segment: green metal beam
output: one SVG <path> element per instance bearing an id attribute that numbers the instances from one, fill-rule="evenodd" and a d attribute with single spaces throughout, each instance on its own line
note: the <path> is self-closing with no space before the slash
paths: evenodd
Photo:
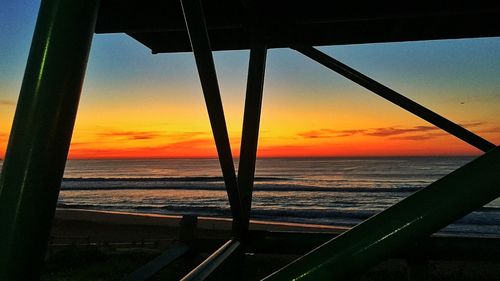
<path id="1" fill-rule="evenodd" d="M 99 0 L 43 0 L 41 5 L 26 68 L 0 180 L 0 280 L 37 280 L 42 264 L 62 178 L 74 124 L 77 108 L 96 20 Z"/>
<path id="2" fill-rule="evenodd" d="M 482 156 L 446 176 L 348 231 L 322 245 L 283 268 L 264 279 L 268 281 L 275 280 L 343 280 L 364 270 L 415 241 L 424 238 L 500 196 L 500 147 L 496 147 Z"/>
<path id="3" fill-rule="evenodd" d="M 201 281 L 206 279 L 213 272 L 220 266 L 234 253 L 238 250 L 241 245 L 239 241 L 235 240 L 229 240 L 194 269 L 181 279 L 181 281 Z"/>

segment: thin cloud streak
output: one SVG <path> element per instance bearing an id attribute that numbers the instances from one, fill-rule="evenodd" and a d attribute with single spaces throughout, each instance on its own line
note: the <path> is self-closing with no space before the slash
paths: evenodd
<path id="1" fill-rule="evenodd" d="M 113 131 L 109 132 L 107 132 L 99 133 L 98 136 L 108 138 L 116 138 L 128 140 L 147 140 L 156 138 L 160 136 L 161 135 L 155 132 L 151 132 L 129 131 L 121 131 L 119 132 Z"/>
<path id="2" fill-rule="evenodd" d="M 5 105 L 12 106 L 16 105 L 16 103 L 12 101 L 8 100 L 0 99 L 0 105 Z"/>
<path id="3" fill-rule="evenodd" d="M 306 138 L 333 138 L 340 137 L 363 136 L 386 137 L 399 135 L 418 132 L 416 133 L 425 132 L 439 130 L 438 128 L 429 126 L 417 126 L 415 127 L 405 128 L 389 127 L 385 127 L 365 129 L 347 130 L 343 130 L 323 129 L 304 132 L 298 133 L 299 136 Z"/>
<path id="4" fill-rule="evenodd" d="M 480 130 L 479 133 L 500 133 L 500 127 L 492 127 L 494 128 L 489 128 Z"/>
<path id="5" fill-rule="evenodd" d="M 430 134 L 413 135 L 396 137 L 392 137 L 389 139 L 400 140 L 405 140 L 416 141 L 429 140 L 435 138 L 445 136 L 449 134 L 445 133 L 428 133 Z"/>
<path id="6" fill-rule="evenodd" d="M 122 140 L 148 140 L 160 138 L 167 138 L 177 140 L 190 139 L 202 135 L 206 135 L 206 132 L 188 132 L 174 133 L 170 134 L 156 131 L 107 131 L 105 132 L 101 132 L 97 134 L 98 137 L 103 138 L 116 138 Z"/>
<path id="7" fill-rule="evenodd" d="M 386 137 L 405 134 L 412 133 L 418 133 L 439 130 L 438 128 L 430 126 L 415 126 L 417 127 L 405 128 L 396 128 L 392 127 L 382 128 L 377 128 L 370 130 L 366 130 L 364 134 L 364 135 L 369 136 Z"/>
<path id="8" fill-rule="evenodd" d="M 197 155 L 200 156 L 216 156 L 215 151 L 215 147 L 211 138 L 200 138 L 198 139 L 193 139 L 162 145 L 145 146 L 121 148 L 95 148 L 91 142 L 85 144 L 85 142 L 73 144 L 70 150 L 70 158 L 127 158 L 162 157 L 192 157 Z"/>
<path id="9" fill-rule="evenodd" d="M 442 129 L 434 126 L 426 126 L 398 127 L 392 126 L 390 127 L 383 127 L 363 129 L 338 130 L 330 129 L 323 129 L 300 132 L 296 135 L 306 139 L 321 139 L 342 138 L 355 136 L 384 137 L 391 139 L 408 140 L 426 140 L 447 135 Z M 462 126 L 468 128 L 481 126 L 485 124 L 484 122 L 471 122 L 459 124 Z M 499 127 L 494 129 L 500 129 Z"/>

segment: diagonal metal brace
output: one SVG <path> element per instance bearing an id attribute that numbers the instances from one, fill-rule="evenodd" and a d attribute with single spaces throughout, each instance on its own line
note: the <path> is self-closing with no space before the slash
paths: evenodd
<path id="1" fill-rule="evenodd" d="M 186 24 L 200 79 L 214 137 L 219 159 L 231 209 L 233 220 L 233 230 L 240 229 L 242 209 L 241 205 L 233 159 L 223 109 L 217 77 L 205 20 L 202 6 L 200 0 L 181 0 L 181 3 Z"/>
<path id="2" fill-rule="evenodd" d="M 360 85 L 380 96 L 399 106 L 451 134 L 477 148 L 486 152 L 496 147 L 496 145 L 453 122 L 417 103 L 389 88 L 367 76 L 344 64 L 338 61 L 324 53 L 312 47 L 294 46 L 292 48 L 330 69 Z"/>
<path id="3" fill-rule="evenodd" d="M 348 231 L 322 245 L 264 279 L 268 281 L 275 280 L 343 280 L 364 270 L 402 249 L 407 245 L 424 238 L 500 196 L 500 147 L 496 147 L 485 154 L 412 195 Z"/>
<path id="4" fill-rule="evenodd" d="M 220 266 L 234 253 L 238 250 L 240 246 L 240 242 L 236 240 L 229 240 L 205 260 L 198 266 L 186 275 L 181 281 L 200 281 L 204 280 L 214 271 Z"/>

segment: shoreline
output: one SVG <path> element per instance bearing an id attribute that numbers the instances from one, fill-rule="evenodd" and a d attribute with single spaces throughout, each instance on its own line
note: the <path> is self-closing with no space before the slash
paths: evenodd
<path id="1" fill-rule="evenodd" d="M 57 208 L 55 214 L 50 234 L 49 245 L 49 254 L 71 246 L 100 246 L 116 248 L 133 248 L 147 244 L 149 248 L 163 251 L 171 247 L 176 243 L 180 241 L 186 242 L 203 240 L 205 245 L 215 245 L 222 241 L 226 241 L 232 237 L 231 229 L 233 220 L 229 218 L 207 217 L 201 216 L 194 219 L 194 216 L 186 216 L 184 222 L 182 215 L 167 215 L 79 209 L 67 209 Z M 340 234 L 349 228 L 322 225 L 250 220 L 250 230 L 257 231 L 290 232 Z"/>
<path id="2" fill-rule="evenodd" d="M 126 225 L 130 226 L 137 225 L 160 226 L 178 228 L 183 215 L 173 215 L 153 214 L 102 210 L 84 209 L 61 208 L 57 207 L 55 214 L 54 221 L 61 223 L 69 221 L 79 221 L 98 224 L 119 225 Z M 350 227 L 287 222 L 283 222 L 260 220 L 250 220 L 250 229 L 255 230 L 286 231 L 322 232 L 339 233 L 346 231 Z M 197 216 L 197 228 L 207 230 L 231 230 L 232 218 Z"/>

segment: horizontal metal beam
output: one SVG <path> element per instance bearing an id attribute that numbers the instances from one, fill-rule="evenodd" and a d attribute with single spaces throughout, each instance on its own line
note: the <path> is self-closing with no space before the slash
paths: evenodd
<path id="1" fill-rule="evenodd" d="M 240 242 L 236 240 L 230 240 L 221 247 L 211 255 L 198 266 L 189 273 L 183 278 L 180 280 L 185 281 L 199 281 L 204 280 L 215 270 L 234 252 L 239 248 Z"/>
<path id="2" fill-rule="evenodd" d="M 400 251 L 414 242 L 428 236 L 469 213 L 500 196 L 500 146 L 487 153 L 389 208 L 339 236 L 322 245 L 263 280 L 343 280 L 365 270 L 380 261 Z"/>
<path id="3" fill-rule="evenodd" d="M 495 148 L 496 145 L 490 142 L 468 130 L 413 101 L 365 75 L 342 63 L 322 52 L 312 47 L 295 46 L 292 48 L 332 70 L 349 79 L 382 97 L 440 128 L 475 147 L 485 152 Z"/>
<path id="4" fill-rule="evenodd" d="M 196 63 L 205 100 L 213 133 L 229 201 L 233 219 L 233 229 L 240 229 L 242 209 L 237 183 L 237 179 L 229 139 L 217 77 L 215 66 L 206 27 L 203 9 L 200 0 L 181 0 L 182 7 L 186 24 Z"/>
<path id="5" fill-rule="evenodd" d="M 269 48 L 286 48 L 294 43 L 311 46 L 405 41 L 500 36 L 500 31 L 497 27 L 500 16 L 499 4 L 495 1 L 467 1 L 467 4 L 453 5 L 429 5 L 428 1 L 412 2 L 412 6 L 402 4 L 396 5 L 381 5 L 378 1 L 366 2 L 361 5 L 355 1 L 335 1 L 335 9 L 331 9 L 331 1 L 287 1 L 285 6 L 282 1 L 248 1 L 219 0 L 203 2 L 206 15 L 212 50 L 225 50 L 248 49 L 252 47 L 252 34 L 246 27 L 248 9 L 241 3 L 252 2 L 261 15 L 264 30 L 261 34 L 266 40 Z M 100 33 L 119 32 L 127 33 L 157 53 L 164 52 L 191 52 L 190 44 L 184 25 L 182 12 L 178 1 L 143 0 L 139 1 L 107 0 L 101 4 L 96 32 Z"/>

